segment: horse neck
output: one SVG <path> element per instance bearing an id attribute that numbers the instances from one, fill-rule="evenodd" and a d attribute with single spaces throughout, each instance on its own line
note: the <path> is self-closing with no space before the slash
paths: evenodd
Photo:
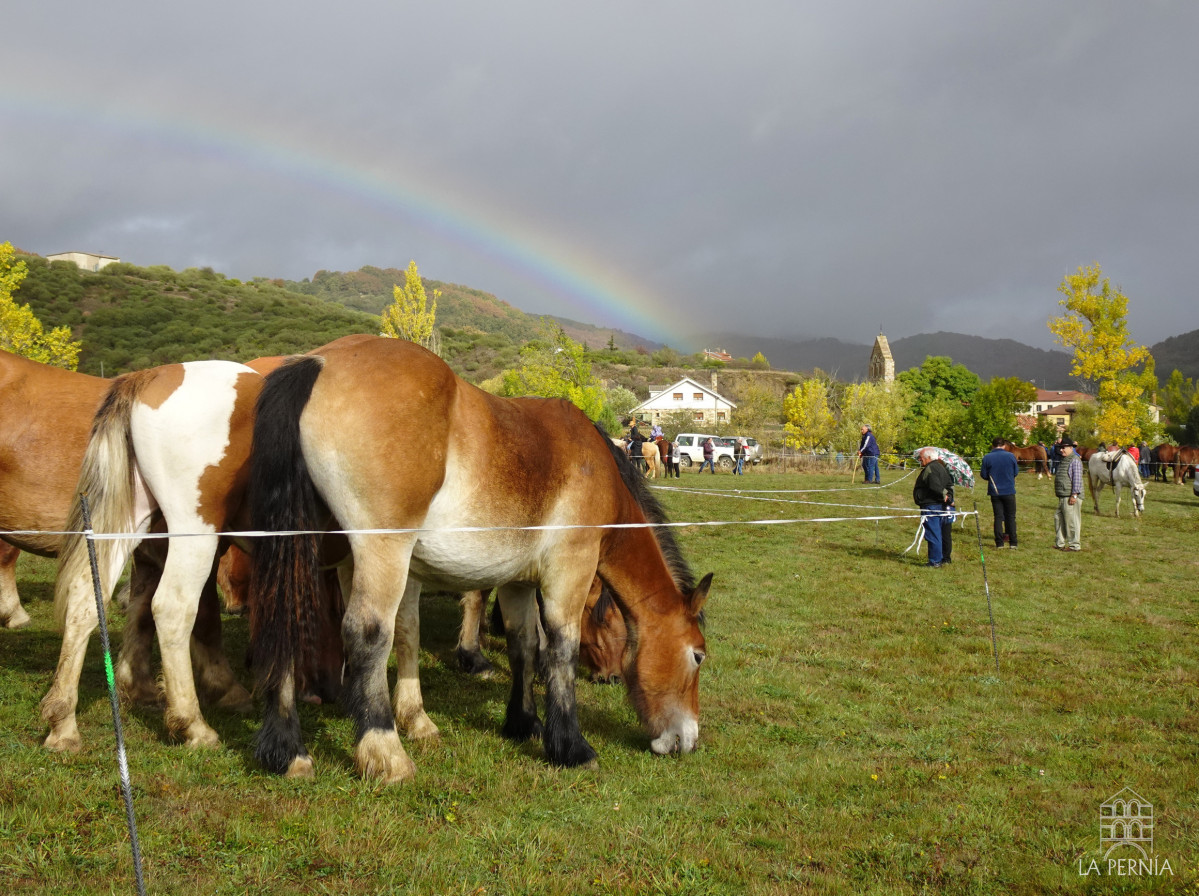
<path id="1" fill-rule="evenodd" d="M 601 550 L 598 574 L 610 587 L 625 614 L 636 621 L 652 614 L 666 614 L 679 607 L 680 590 L 673 577 L 664 555 L 651 528 L 610 529 Z"/>

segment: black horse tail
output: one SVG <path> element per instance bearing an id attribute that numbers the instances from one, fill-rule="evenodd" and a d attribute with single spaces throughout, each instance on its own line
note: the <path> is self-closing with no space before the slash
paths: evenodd
<path id="1" fill-rule="evenodd" d="M 296 658 L 310 656 L 316 642 L 320 605 L 318 550 L 321 536 L 313 534 L 323 523 L 320 503 L 300 443 L 300 417 L 323 366 L 323 358 L 302 355 L 269 374 L 257 404 L 249 487 L 250 521 L 253 529 L 264 531 L 304 531 L 310 534 L 259 537 L 253 545 L 250 584 L 251 659 L 268 704 L 268 724 L 280 691 L 294 669 Z M 271 757 L 261 755 L 264 749 L 272 753 L 260 733 L 259 758 L 269 768 L 273 768 Z"/>

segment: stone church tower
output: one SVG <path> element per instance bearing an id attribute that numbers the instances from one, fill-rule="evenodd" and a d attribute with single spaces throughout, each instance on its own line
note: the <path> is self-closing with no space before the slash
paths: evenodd
<path id="1" fill-rule="evenodd" d="M 891 384 L 895 378 L 895 365 L 886 336 L 881 331 L 875 341 L 871 355 L 868 378 L 872 382 L 881 382 L 885 384 Z"/>

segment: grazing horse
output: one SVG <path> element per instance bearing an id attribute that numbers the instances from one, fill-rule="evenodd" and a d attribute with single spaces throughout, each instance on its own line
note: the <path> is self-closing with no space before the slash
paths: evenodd
<path id="1" fill-rule="evenodd" d="M 128 538 L 95 540 L 102 591 L 107 598 L 130 554 L 155 522 L 165 532 L 188 533 L 190 537 L 175 539 L 165 557 L 150 606 L 161 654 L 168 730 L 191 746 L 217 745 L 219 738 L 200 713 L 190 651 L 193 627 L 216 562 L 220 537 L 240 507 L 245 487 L 254 405 L 263 382 L 262 376 L 244 365 L 217 360 L 168 365 L 115 378 L 97 411 L 75 491 L 89 495 L 94 533 L 130 533 Z M 50 750 L 78 750 L 81 744 L 75 716 L 79 680 L 87 642 L 98 621 L 80 502 L 73 502 L 61 548 L 54 609 L 64 631 L 59 663 L 50 689 L 42 703 L 42 717 L 51 727 L 44 744 Z M 249 704 L 249 695 L 235 679 L 221 650 L 197 662 L 207 691 L 222 695 L 220 704 L 240 708 Z M 126 643 L 115 674 L 122 686 L 137 686 L 138 672 L 148 665 L 148 646 L 140 641 L 133 654 Z"/>
<path id="2" fill-rule="evenodd" d="M 616 683 L 621 680 L 624 651 L 628 639 L 626 626 L 609 591 L 603 588 L 601 580 L 596 576 L 584 607 L 580 632 L 580 661 L 589 669 L 591 681 L 599 683 Z M 470 674 L 489 678 L 495 669 L 481 651 L 481 636 L 488 593 L 487 589 L 464 592 L 461 598 L 463 615 L 456 655 L 460 668 Z"/>
<path id="3" fill-rule="evenodd" d="M 1104 485 L 1112 485 L 1116 497 L 1115 514 L 1119 518 L 1119 512 L 1122 488 L 1127 485 L 1132 490 L 1134 516 L 1139 517 L 1144 510 L 1145 487 L 1140 477 L 1136 461 L 1125 450 L 1110 451 L 1095 451 L 1087 461 L 1088 478 L 1096 514 L 1100 513 L 1098 495 Z"/>
<path id="4" fill-rule="evenodd" d="M 342 629 L 347 661 L 344 700 L 356 724 L 355 766 L 363 776 L 391 783 L 412 777 L 415 770 L 399 739 L 396 725 L 424 715 L 415 678 L 420 585 L 466 591 L 499 583 L 513 681 L 503 734 L 518 741 L 542 733 L 547 758 L 557 766 L 591 766 L 597 757 L 579 729 L 574 685 L 582 610 L 597 574 L 611 589 L 622 614 L 637 633 L 626 667 L 626 687 L 656 753 L 689 752 L 698 744 L 698 671 L 707 651 L 700 622 L 712 575 L 695 586 L 667 528 L 653 529 L 665 520 L 647 487 L 611 442 L 576 406 L 559 399 L 497 398 L 461 380 L 436 356 L 408 341 L 353 335 L 290 361 L 267 378 L 256 416 L 251 481 L 251 523 L 257 530 L 310 532 L 344 527 L 350 550 L 346 579 L 351 581 Z M 321 537 L 304 533 L 263 539 L 253 552 L 251 635 L 266 711 L 255 754 L 267 769 L 292 776 L 311 776 L 314 767 L 302 741 L 291 674 L 296 653 L 304 651 L 317 601 L 312 593 Z M 539 720 L 533 697 L 538 585 L 544 597 L 546 723 Z M 393 451 L 420 443 L 427 461 L 418 466 L 392 464 Z M 387 691 L 387 657 L 395 643 L 399 679 L 391 707 Z M 535 459 L 501 447 L 531 439 L 549 448 Z"/>
<path id="5" fill-rule="evenodd" d="M 1016 457 L 1017 461 L 1032 464 L 1037 474 L 1038 479 L 1049 474 L 1048 457 L 1046 450 L 1041 445 L 1017 446 L 1010 441 L 1004 440 L 1002 447 Z"/>

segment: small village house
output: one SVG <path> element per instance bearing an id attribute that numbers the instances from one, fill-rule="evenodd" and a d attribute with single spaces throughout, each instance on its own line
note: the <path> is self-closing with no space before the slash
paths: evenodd
<path id="1" fill-rule="evenodd" d="M 681 410 L 689 411 L 698 429 L 710 428 L 730 421 L 735 404 L 722 396 L 716 391 L 717 383 L 714 373 L 711 388 L 687 377 L 667 386 L 651 386 L 649 398 L 631 411 L 638 418 L 658 422 L 666 415 Z"/>

